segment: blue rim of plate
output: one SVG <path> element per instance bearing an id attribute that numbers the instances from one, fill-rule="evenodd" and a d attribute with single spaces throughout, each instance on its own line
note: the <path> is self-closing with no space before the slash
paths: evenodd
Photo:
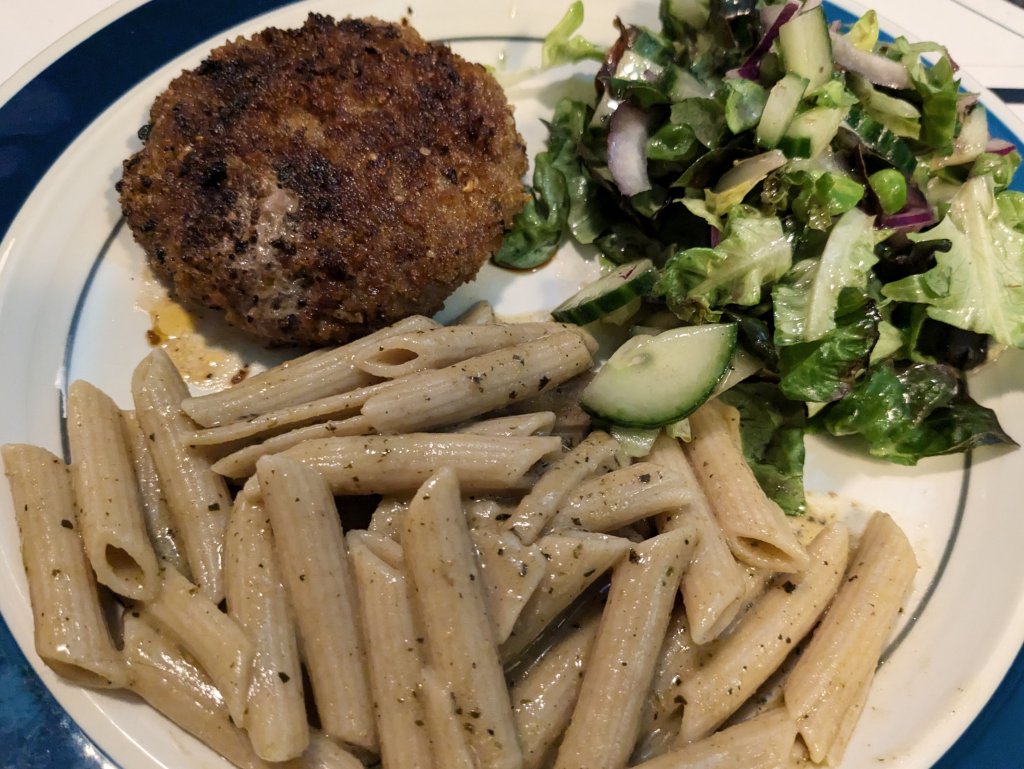
<path id="1" fill-rule="evenodd" d="M 0 183 L 6 192 L 0 200 L 0 240 L 7 231 L 23 204 L 58 157 L 97 116 L 141 80 L 183 52 L 221 32 L 261 14 L 292 4 L 300 0 L 217 0 L 204 4 L 202 14 L 189 13 L 183 6 L 185 0 L 152 0 L 115 20 L 55 60 L 0 107 Z M 0 769 L 116 769 L 116 765 L 65 712 L 34 671 L 0 617 L 0 744 L 6 748 Z M 1017 769 L 1024 750 L 1019 729 L 1024 722 L 1024 648 L 990 701 L 934 769 L 959 769 L 967 765 L 992 769 Z M 996 116 L 989 116 L 992 134 L 1011 141 L 1017 138 Z M 826 2 L 830 17 L 849 23 L 856 17 Z M 98 71 L 104 73 L 100 79 L 90 76 Z"/>

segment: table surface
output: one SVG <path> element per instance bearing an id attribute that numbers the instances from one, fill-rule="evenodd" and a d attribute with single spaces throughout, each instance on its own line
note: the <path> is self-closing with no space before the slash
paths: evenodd
<path id="1" fill-rule="evenodd" d="M 912 32 L 915 37 L 945 42 L 961 68 L 987 87 L 995 90 L 1024 120 L 1024 0 L 866 0 L 867 4 L 896 25 Z M 112 0 L 0 0 L 0 84 L 48 47 L 91 17 L 116 4 Z M 957 755 L 985 756 L 988 761 L 995 759 L 1000 767 L 1021 769 L 1020 758 L 1001 755 L 1006 746 L 1005 724 L 994 732 L 987 724 L 1001 708 L 1024 709 L 1015 689 L 1024 682 L 1016 681 L 1018 669 L 1024 668 L 1019 660 L 1011 680 L 1006 682 L 955 751 Z M 960 762 L 948 756 L 935 769 L 961 769 Z"/>

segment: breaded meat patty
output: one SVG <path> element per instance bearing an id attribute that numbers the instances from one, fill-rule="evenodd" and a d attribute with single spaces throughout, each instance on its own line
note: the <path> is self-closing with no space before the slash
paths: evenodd
<path id="1" fill-rule="evenodd" d="M 456 287 L 474 277 L 483 262 L 499 247 L 503 233 L 524 203 L 521 179 L 527 167 L 525 148 L 502 90 L 482 66 L 466 62 L 445 46 L 425 42 L 411 26 L 370 19 L 335 19 L 313 14 L 299 30 L 270 29 L 217 48 L 200 66 L 177 77 L 152 106 L 149 125 L 139 132 L 145 146 L 125 162 L 119 189 L 124 216 L 151 264 L 183 301 L 224 311 L 227 321 L 273 343 L 320 345 L 343 342 L 413 313 L 433 314 Z"/>

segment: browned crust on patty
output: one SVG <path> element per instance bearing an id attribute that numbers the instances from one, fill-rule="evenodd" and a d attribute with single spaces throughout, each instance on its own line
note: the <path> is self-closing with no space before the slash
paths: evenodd
<path id="1" fill-rule="evenodd" d="M 500 244 L 503 232 L 524 202 L 520 180 L 526 169 L 525 148 L 501 88 L 481 66 L 464 61 L 445 46 L 426 43 L 411 27 L 367 19 L 334 20 L 313 13 L 299 30 L 270 29 L 217 48 L 200 66 L 177 77 L 153 105 L 143 149 L 125 162 L 120 191 L 124 216 L 157 273 L 172 283 L 175 295 L 188 302 L 224 310 L 228 321 L 272 342 L 314 344 L 343 342 L 412 313 L 434 314 L 451 291 L 472 277 Z"/>

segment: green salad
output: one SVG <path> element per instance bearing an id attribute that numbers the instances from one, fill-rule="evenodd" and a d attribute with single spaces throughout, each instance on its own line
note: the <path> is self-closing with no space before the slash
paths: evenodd
<path id="1" fill-rule="evenodd" d="M 812 430 L 851 438 L 875 457 L 902 464 L 989 444 L 1014 444 L 993 413 L 970 398 L 965 372 L 984 361 L 993 347 L 1024 347 L 1024 194 L 1010 189 L 1020 156 L 1012 143 L 990 136 L 987 115 L 976 95 L 961 90 L 955 62 L 940 44 L 881 39 L 873 11 L 848 26 L 829 22 L 820 3 L 743 0 L 661 0 L 659 31 L 615 21 L 619 37 L 607 51 L 577 35 L 584 7 L 576 2 L 544 42 L 543 65 L 600 60 L 592 100 L 561 100 L 550 119 L 547 149 L 536 156 L 529 201 L 494 258 L 499 265 L 527 270 L 545 263 L 567 238 L 596 249 L 615 269 L 554 311 L 557 318 L 582 324 L 613 323 L 629 330 L 630 338 L 605 364 L 583 396 L 583 406 L 622 435 L 641 442 L 664 427 L 685 433 L 685 417 L 714 394 L 740 409 L 745 451 L 766 490 L 791 514 L 803 510 L 803 434 Z"/>

